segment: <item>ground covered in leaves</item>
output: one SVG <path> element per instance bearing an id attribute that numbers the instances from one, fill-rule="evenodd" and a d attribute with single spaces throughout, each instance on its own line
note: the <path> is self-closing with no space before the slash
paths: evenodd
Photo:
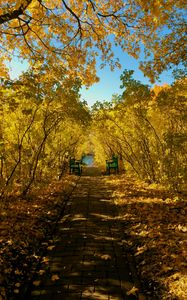
<path id="1" fill-rule="evenodd" d="M 186 195 L 175 195 L 170 193 L 157 185 L 151 185 L 133 180 L 124 176 L 114 176 L 106 180 L 111 184 L 116 186 L 114 194 L 114 198 L 119 210 L 121 226 L 124 236 L 123 243 L 132 254 L 134 256 L 137 269 L 142 285 L 150 299 L 168 299 L 183 300 L 187 299 L 187 287 L 186 256 L 187 227 L 186 218 L 187 214 L 186 199 Z"/>
<path id="2" fill-rule="evenodd" d="M 62 180 L 51 183 L 43 191 L 40 185 L 34 190 L 32 194 L 24 198 L 17 196 L 10 196 L 5 199 L 1 200 L 1 208 L 0 213 L 1 217 L 0 230 L 0 285 L 0 300 L 20 299 L 25 291 L 27 284 L 32 278 L 36 268 L 45 258 L 45 252 L 53 246 L 53 236 L 59 219 L 66 201 L 76 185 L 77 177 L 75 176 L 67 176 L 62 178 Z"/>
<path id="3" fill-rule="evenodd" d="M 121 175 L 119 176 L 109 176 L 105 177 L 106 184 L 111 185 L 113 192 L 113 198 L 119 210 L 119 222 L 122 233 L 124 247 L 131 253 L 135 260 L 138 274 L 141 280 L 142 285 L 149 299 L 176 300 L 183 300 L 187 299 L 186 293 L 187 287 L 185 240 L 187 234 L 186 217 L 186 199 L 184 195 L 177 195 L 171 194 L 158 185 L 150 185 L 136 181 L 132 178 Z M 1 289 L 0 300 L 20 299 L 28 282 L 32 279 L 37 267 L 45 258 L 45 252 L 54 246 L 53 235 L 64 206 L 66 200 L 76 185 L 78 177 L 74 176 L 66 176 L 60 181 L 49 184 L 48 188 L 36 190 L 26 198 L 21 198 L 13 196 L 8 197 L 1 203 L 0 244 L 0 269 L 2 270 L 0 274 Z"/>

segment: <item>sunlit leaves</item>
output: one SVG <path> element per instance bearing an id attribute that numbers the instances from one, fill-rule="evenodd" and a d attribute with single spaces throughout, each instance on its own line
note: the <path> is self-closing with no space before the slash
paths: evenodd
<path id="1" fill-rule="evenodd" d="M 144 289 L 151 298 L 157 297 L 158 299 L 171 298 L 176 298 L 185 299 L 186 282 L 185 267 L 185 226 L 186 204 L 185 195 L 179 195 L 177 201 L 173 195 L 168 193 L 163 186 L 156 184 L 149 185 L 141 181 L 135 181 L 133 176 L 127 176 L 127 174 L 118 177 L 108 178 L 107 180 L 111 185 L 115 185 L 114 194 L 115 202 L 119 209 L 120 213 L 120 217 L 123 221 L 123 229 L 125 233 L 125 238 L 122 242 L 126 249 L 130 249 L 130 253 L 133 253 L 139 275 L 144 283 Z"/>
<path id="2" fill-rule="evenodd" d="M 68 169 L 68 157 L 75 154 L 81 142 L 81 136 L 83 135 L 84 127 L 89 123 L 89 113 L 85 104 L 80 102 L 79 97 L 79 92 L 81 84 L 79 79 L 66 76 L 60 72 L 59 67 L 54 68 L 55 73 L 51 72 L 50 76 L 47 75 L 49 68 L 46 66 L 38 70 L 37 65 L 36 68 L 24 74 L 17 80 L 4 83 L 1 88 L 1 107 L 2 111 L 1 118 L 1 137 L 0 156 L 2 162 L 0 166 L 1 182 L 1 193 L 4 194 L 15 188 L 17 193 L 22 192 L 27 193 L 35 180 L 41 179 L 47 177 L 57 177 Z M 65 155 L 67 157 L 65 162 Z"/>
<path id="3" fill-rule="evenodd" d="M 165 184 L 170 188 L 176 191 L 180 191 L 184 189 L 187 176 L 185 164 L 186 158 L 186 150 L 187 141 L 186 130 L 187 126 L 186 121 L 186 80 L 182 79 L 176 82 L 171 86 L 166 85 L 160 86 L 156 86 L 150 90 L 149 87 L 132 78 L 133 71 L 129 71 L 125 70 L 121 76 L 122 84 L 121 86 L 124 90 L 121 96 L 115 96 L 116 100 L 110 103 L 96 104 L 93 112 L 94 118 L 94 143 L 96 150 L 96 159 L 100 162 L 112 157 L 112 153 L 116 153 L 122 161 L 122 171 L 124 167 L 127 172 L 132 172 L 149 182 L 159 182 Z"/>
<path id="4" fill-rule="evenodd" d="M 12 0 L 7 3 L 2 2 L 0 14 L 1 28 L 2 37 L 1 44 L 2 55 L 3 59 L 11 58 L 13 53 L 32 62 L 37 61 L 51 60 L 61 62 L 66 69 L 74 76 L 80 75 L 84 83 L 89 85 L 98 80 L 95 73 L 95 59 L 99 56 L 104 63 L 111 63 L 111 69 L 120 65 L 114 56 L 112 44 L 112 40 L 124 50 L 134 57 L 138 59 L 143 43 L 145 52 L 145 59 L 151 60 L 141 65 L 142 69 L 152 80 L 165 69 L 172 65 L 176 65 L 185 61 L 185 24 L 184 13 L 185 3 L 183 0 L 175 1 L 165 1 L 161 0 L 153 1 L 145 1 L 141 0 L 131 1 L 91 1 L 52 1 L 25 0 L 19 1 Z"/>

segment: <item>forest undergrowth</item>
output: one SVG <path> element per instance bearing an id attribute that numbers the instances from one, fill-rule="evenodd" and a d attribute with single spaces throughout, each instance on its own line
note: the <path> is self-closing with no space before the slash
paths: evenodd
<path id="1" fill-rule="evenodd" d="M 133 255 L 142 286 L 150 299 L 167 299 L 185 300 L 187 288 L 186 259 L 186 249 L 185 240 L 187 232 L 186 219 L 187 212 L 186 201 L 186 195 L 177 195 L 167 191 L 162 187 L 155 184 L 150 185 L 122 175 L 118 177 L 112 176 L 106 180 L 115 187 L 114 198 L 119 211 L 121 226 L 124 235 L 123 244 L 127 249 Z"/>

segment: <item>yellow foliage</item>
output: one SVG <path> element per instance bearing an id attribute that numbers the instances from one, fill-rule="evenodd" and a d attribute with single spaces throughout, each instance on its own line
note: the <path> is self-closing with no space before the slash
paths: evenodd
<path id="1" fill-rule="evenodd" d="M 179 17 L 178 9 L 183 12 L 184 4 L 184 0 L 173 1 L 156 0 L 148 1 L 139 0 L 133 1 L 129 0 L 124 2 L 123 0 L 115 1 L 66 1 L 56 1 L 18 0 L 4 1 L 0 0 L 0 30 L 2 37 L 0 44 L 3 59 L 11 58 L 14 51 L 24 58 L 31 62 L 53 57 L 53 61 L 61 61 L 71 74 L 78 75 L 88 71 L 89 76 L 85 76 L 85 82 L 94 83 L 96 79 L 95 72 L 91 70 L 95 68 L 95 64 L 90 64 L 90 58 L 95 58 L 99 55 L 106 62 L 110 63 L 112 68 L 114 68 L 113 54 L 111 40 L 111 34 L 116 44 L 120 45 L 124 51 L 126 51 L 135 58 L 139 57 L 140 49 L 142 42 L 145 46 L 145 52 L 147 56 L 154 55 L 153 60 L 141 66 L 144 71 L 152 80 L 171 64 L 177 64 L 184 61 L 185 45 L 185 29 L 183 25 L 183 13 Z M 164 30 L 161 39 L 159 30 L 167 28 L 172 32 L 166 35 Z M 175 17 L 176 20 L 175 25 L 170 19 Z M 81 59 L 77 53 L 83 53 Z"/>

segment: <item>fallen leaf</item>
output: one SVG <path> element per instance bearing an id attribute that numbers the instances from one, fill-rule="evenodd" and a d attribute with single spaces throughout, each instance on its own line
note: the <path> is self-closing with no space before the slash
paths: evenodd
<path id="1" fill-rule="evenodd" d="M 102 254 L 101 259 L 106 260 L 110 260 L 111 258 L 111 256 L 106 254 L 104 255 L 103 256 Z"/>
<path id="2" fill-rule="evenodd" d="M 35 286 L 39 286 L 41 282 L 39 279 L 38 281 L 34 281 L 33 284 Z"/>
<path id="3" fill-rule="evenodd" d="M 45 270 L 39 270 L 38 274 L 39 272 L 39 275 L 43 275 L 45 272 Z"/>
<path id="4" fill-rule="evenodd" d="M 47 247 L 47 250 L 52 250 L 56 247 L 54 245 L 52 246 Z"/>
<path id="5" fill-rule="evenodd" d="M 16 287 L 20 287 L 21 285 L 21 283 L 16 283 L 15 285 Z"/>
<path id="6" fill-rule="evenodd" d="M 58 275 L 52 275 L 51 280 L 54 281 L 55 281 L 60 279 Z"/>
<path id="7" fill-rule="evenodd" d="M 126 293 L 128 295 L 136 295 L 138 291 L 138 287 L 137 289 L 134 285 L 133 288 Z"/>
<path id="8" fill-rule="evenodd" d="M 49 262 L 49 258 L 47 257 L 43 257 L 43 258 L 42 262 L 47 264 Z"/>

